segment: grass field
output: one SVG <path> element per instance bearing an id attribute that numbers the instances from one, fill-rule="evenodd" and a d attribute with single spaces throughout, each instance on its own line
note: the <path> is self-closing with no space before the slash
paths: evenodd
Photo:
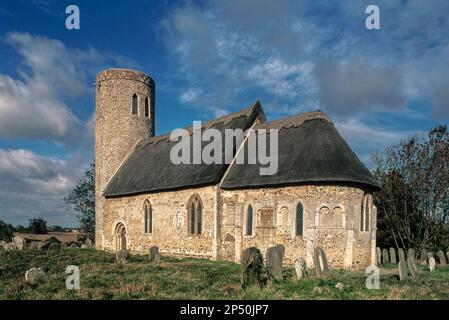
<path id="1" fill-rule="evenodd" d="M 147 256 L 132 256 L 129 265 L 120 265 L 115 262 L 115 255 L 104 252 L 97 252 L 92 249 L 65 249 L 59 256 L 48 256 L 41 251 L 0 252 L 0 299 L 449 299 L 449 267 L 438 267 L 432 274 L 422 266 L 418 266 L 420 273 L 419 279 L 400 282 L 397 278 L 397 268 L 393 265 L 386 266 L 381 269 L 380 290 L 368 290 L 365 286 L 366 278 L 363 271 L 350 272 L 338 270 L 332 270 L 330 275 L 324 279 L 311 278 L 297 281 L 293 268 L 285 268 L 284 275 L 286 280 L 269 284 L 262 290 L 255 288 L 240 289 L 240 266 L 233 263 L 190 258 L 182 259 L 163 257 L 159 263 L 149 262 Z M 41 267 L 48 275 L 48 282 L 34 288 L 25 283 L 24 272 L 33 267 Z M 65 270 L 68 265 L 77 265 L 80 269 L 81 289 L 76 291 L 65 289 Z M 341 291 L 334 287 L 339 281 L 346 287 Z"/>

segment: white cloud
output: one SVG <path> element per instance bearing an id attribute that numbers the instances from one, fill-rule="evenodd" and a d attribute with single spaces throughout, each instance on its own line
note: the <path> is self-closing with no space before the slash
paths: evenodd
<path id="1" fill-rule="evenodd" d="M 207 93 L 196 97 L 191 102 L 213 114 L 216 109 L 232 111 L 243 101 L 250 101 L 259 98 L 266 107 L 266 100 L 280 107 L 267 107 L 272 110 L 283 110 L 301 105 L 311 106 L 319 104 L 327 109 L 332 115 L 358 112 L 374 114 L 402 109 L 417 99 L 427 104 L 421 108 L 422 114 L 428 114 L 428 109 L 433 108 L 436 116 L 447 116 L 447 77 L 437 75 L 448 68 L 440 63 L 447 54 L 449 22 L 447 1 L 439 0 L 428 4 L 417 0 L 407 1 L 391 0 L 379 2 L 383 18 L 381 31 L 369 33 L 364 26 L 365 10 L 370 1 L 336 3 L 327 2 L 283 0 L 279 1 L 236 0 L 222 1 L 211 0 L 198 5 L 189 2 L 178 7 L 163 20 L 164 35 L 170 52 L 174 52 L 179 64 L 179 77 L 186 81 L 186 88 L 180 88 L 180 96 L 193 86 Z M 184 104 L 192 105 L 185 99 Z M 320 72 L 309 72 L 314 69 Z"/>
<path id="2" fill-rule="evenodd" d="M 64 103 L 55 97 L 46 83 L 42 82 L 37 82 L 32 79 L 26 82 L 15 80 L 7 76 L 0 76 L 0 135 L 9 138 L 21 138 L 42 139 L 49 138 L 58 139 L 63 139 L 77 127 L 80 123 Z"/>
<path id="3" fill-rule="evenodd" d="M 89 164 L 89 156 L 81 154 L 74 154 L 64 160 L 39 155 L 32 151 L 20 149 L 0 150 L 0 194 L 0 218 L 15 224 L 24 224 L 28 219 L 38 216 L 46 218 L 50 224 L 70 225 L 76 225 L 76 215 L 73 211 L 62 199 L 68 194 Z"/>
<path id="4" fill-rule="evenodd" d="M 189 88 L 188 90 L 181 94 L 180 101 L 183 103 L 187 103 L 195 101 L 202 93 L 201 90 L 194 88 Z"/>
<path id="5" fill-rule="evenodd" d="M 14 78 L 8 75 L 0 75 L 0 136 L 10 139 L 19 138 L 27 139 L 52 140 L 60 144 L 91 144 L 93 140 L 90 134 L 83 135 L 81 132 L 89 131 L 89 123 L 82 121 L 72 112 L 73 106 L 69 106 L 76 103 L 79 98 L 93 95 L 93 89 L 90 85 L 94 74 L 108 61 L 123 61 L 122 57 L 99 53 L 96 49 L 91 47 L 85 50 L 67 48 L 61 41 L 44 37 L 34 36 L 27 33 L 12 32 L 6 35 L 6 42 L 14 48 L 22 59 L 21 63 L 16 67 L 20 78 Z M 80 139 L 80 135 L 88 140 Z"/>
<path id="6" fill-rule="evenodd" d="M 260 64 L 257 64 L 250 68 L 247 74 L 249 79 L 253 79 L 260 85 L 272 93 L 281 97 L 293 98 L 297 97 L 301 94 L 305 95 L 305 90 L 309 94 L 312 90 L 312 84 L 314 81 L 312 72 L 313 70 L 313 64 L 309 62 L 290 64 L 277 57 L 275 58 L 270 58 Z M 300 91 L 300 88 L 305 89 Z"/>

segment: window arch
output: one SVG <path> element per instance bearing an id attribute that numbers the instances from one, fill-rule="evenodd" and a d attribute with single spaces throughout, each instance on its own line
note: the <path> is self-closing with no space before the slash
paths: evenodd
<path id="1" fill-rule="evenodd" d="M 138 115 L 138 98 L 137 94 L 133 94 L 132 99 L 132 114 L 137 115 Z"/>
<path id="2" fill-rule="evenodd" d="M 303 213 L 303 205 L 299 201 L 296 207 L 295 226 L 295 235 L 298 236 L 302 236 L 303 234 L 303 218 L 304 220 Z"/>
<path id="3" fill-rule="evenodd" d="M 371 195 L 369 194 L 365 194 L 362 199 L 361 214 L 361 231 L 369 231 L 370 227 L 370 223 L 371 203 Z"/>
<path id="4" fill-rule="evenodd" d="M 149 99 L 147 96 L 145 99 L 145 106 L 144 113 L 145 117 L 149 117 Z"/>
<path id="5" fill-rule="evenodd" d="M 202 215 L 203 207 L 202 202 L 198 194 L 194 194 L 189 201 L 188 206 L 188 230 L 189 234 L 194 235 L 201 235 L 202 231 L 203 219 Z"/>
<path id="6" fill-rule="evenodd" d="M 246 235 L 248 236 L 252 236 L 253 234 L 253 208 L 250 203 L 247 208 L 246 223 Z"/>
<path id="7" fill-rule="evenodd" d="M 151 205 L 147 199 L 144 204 L 144 232 L 147 233 L 152 233 L 153 231 L 153 214 Z"/>

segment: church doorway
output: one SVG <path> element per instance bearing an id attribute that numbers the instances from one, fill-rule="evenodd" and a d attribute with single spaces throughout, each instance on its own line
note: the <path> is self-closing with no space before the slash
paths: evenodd
<path id="1" fill-rule="evenodd" d="M 127 249 L 126 229 L 123 223 L 118 223 L 116 229 L 115 235 L 116 241 L 116 250 L 118 251 Z"/>

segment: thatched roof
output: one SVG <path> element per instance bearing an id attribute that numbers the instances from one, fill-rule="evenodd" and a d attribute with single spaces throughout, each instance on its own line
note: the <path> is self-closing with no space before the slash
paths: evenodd
<path id="1" fill-rule="evenodd" d="M 278 129 L 278 172 L 274 175 L 259 175 L 260 164 L 236 164 L 231 167 L 222 185 L 223 188 L 236 188 L 255 187 L 323 182 L 330 183 L 342 183 L 359 184 L 372 189 L 379 189 L 379 184 L 337 131 L 329 117 L 319 110 L 297 115 L 263 124 L 257 127 L 264 130 L 268 133 L 270 129 Z M 246 157 L 247 146 L 243 149 Z"/>
<path id="2" fill-rule="evenodd" d="M 170 141 L 170 134 L 163 135 L 144 139 L 138 143 L 135 149 L 110 181 L 104 192 L 105 197 L 111 197 L 182 188 L 204 186 L 218 183 L 228 165 L 224 164 L 182 164 L 174 165 L 170 159 L 170 151 L 177 141 Z M 264 116 L 259 102 L 258 101 L 251 106 L 238 112 L 227 115 L 208 122 L 202 125 L 202 131 L 207 128 L 213 128 L 219 130 L 224 137 L 224 129 L 239 129 L 246 130 L 252 125 L 258 115 Z M 193 126 L 186 128 L 186 130 L 192 135 Z M 209 142 L 203 142 L 202 144 L 203 148 Z M 190 155 L 191 161 L 193 155 Z"/>
<path id="3" fill-rule="evenodd" d="M 278 150 L 278 170 L 276 174 L 263 176 L 259 174 L 260 164 L 233 164 L 223 180 L 222 188 L 228 189 L 313 183 L 332 183 L 357 184 L 372 189 L 379 189 L 378 183 L 340 135 L 329 118 L 320 111 L 314 111 L 270 122 L 256 125 L 255 129 L 279 129 Z M 173 164 L 170 159 L 170 150 L 177 142 L 169 141 L 169 134 L 141 140 L 129 157 L 111 180 L 104 192 L 105 197 L 113 197 L 167 190 L 188 188 L 218 184 L 229 165 L 223 164 Z M 245 130 L 251 127 L 258 116 L 265 119 L 259 101 L 249 108 L 211 121 L 202 126 L 202 131 L 206 128 L 216 128 L 223 134 L 225 129 L 240 129 Z M 246 154 L 247 146 L 240 150 Z M 188 130 L 192 136 L 192 126 Z M 208 144 L 203 141 L 202 146 Z"/>

